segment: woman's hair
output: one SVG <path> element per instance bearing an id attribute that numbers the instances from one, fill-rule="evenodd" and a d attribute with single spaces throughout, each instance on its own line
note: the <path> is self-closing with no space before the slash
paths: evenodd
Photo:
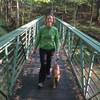
<path id="1" fill-rule="evenodd" d="M 48 16 L 52 16 L 53 18 L 53 25 L 55 22 L 55 16 L 51 14 L 47 14 L 46 16 L 45 14 L 45 23 L 46 25 L 46 20 Z"/>

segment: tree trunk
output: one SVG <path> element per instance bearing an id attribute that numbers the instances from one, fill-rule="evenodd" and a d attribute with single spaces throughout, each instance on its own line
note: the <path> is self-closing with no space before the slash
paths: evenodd
<path id="1" fill-rule="evenodd" d="M 8 0 L 4 0 L 4 4 L 5 16 L 6 22 L 8 22 L 8 16 L 9 18 L 8 11 L 8 3 L 9 1 Z"/>
<path id="2" fill-rule="evenodd" d="M 2 16 L 3 8 L 2 7 L 3 3 L 2 5 L 2 0 L 1 0 L 0 5 L 0 16 Z"/>
<path id="3" fill-rule="evenodd" d="M 90 11 L 91 9 L 91 15 L 89 27 L 91 28 L 93 19 L 93 10 L 94 12 L 93 0 L 92 0 L 91 7 Z"/>
<path id="4" fill-rule="evenodd" d="M 66 15 L 67 12 L 67 6 L 66 4 L 64 8 L 65 8 L 64 11 Z"/>
<path id="5" fill-rule="evenodd" d="M 78 11 L 78 5 L 75 5 L 74 16 L 74 26 L 76 26 L 76 23 Z"/>
<path id="6" fill-rule="evenodd" d="M 96 15 L 96 21 L 98 21 L 99 14 L 100 6 L 100 0 L 96 0 L 96 10 L 97 8 Z"/>
<path id="7" fill-rule="evenodd" d="M 19 0 L 17 0 L 16 5 L 17 9 L 16 11 L 17 21 L 16 19 L 17 23 L 17 27 L 19 27 Z"/>

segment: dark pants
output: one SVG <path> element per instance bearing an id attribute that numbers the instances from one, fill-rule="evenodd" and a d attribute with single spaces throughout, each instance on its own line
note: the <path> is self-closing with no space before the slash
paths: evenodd
<path id="1" fill-rule="evenodd" d="M 46 75 L 50 74 L 51 60 L 52 57 L 55 50 L 55 49 L 48 50 L 42 49 L 40 47 L 39 52 L 40 56 L 40 60 L 41 66 L 39 74 L 39 82 L 44 82 L 44 81 L 46 77 Z"/>

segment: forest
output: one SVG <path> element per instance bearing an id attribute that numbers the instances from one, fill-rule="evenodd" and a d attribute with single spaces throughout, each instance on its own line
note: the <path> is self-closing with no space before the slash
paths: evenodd
<path id="1" fill-rule="evenodd" d="M 100 0 L 0 0 L 0 35 L 1 36 L 5 34 L 9 34 L 9 32 L 31 21 L 40 16 L 44 15 L 50 11 L 51 12 L 57 17 L 74 26 L 80 30 L 94 38 L 99 41 L 100 41 Z"/>

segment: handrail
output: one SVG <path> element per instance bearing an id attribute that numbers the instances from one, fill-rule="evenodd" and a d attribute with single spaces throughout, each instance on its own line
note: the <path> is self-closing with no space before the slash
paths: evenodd
<path id="1" fill-rule="evenodd" d="M 1 37 L 0 38 L 0 62 L 2 59 L 2 64 L 4 65 L 0 68 L 2 68 L 1 74 L 2 72 L 2 75 L 0 83 L 0 87 L 2 90 L 0 91 L 6 91 L 3 93 L 7 93 L 8 96 L 12 95 L 12 89 L 17 78 L 22 69 L 23 65 L 26 61 L 27 58 L 29 54 L 29 51 L 34 44 L 35 36 L 35 35 L 37 32 L 40 25 L 43 24 L 43 17 L 44 16 L 40 17 L 32 21 L 27 24 L 22 26 L 15 30 Z M 1 84 L 4 82 L 6 84 Z"/>
<path id="2" fill-rule="evenodd" d="M 42 18 L 43 18 L 43 16 L 39 18 L 34 20 L 29 23 L 24 25 L 13 31 L 8 34 L 4 35 L 5 36 L 0 37 L 0 47 L 4 46 L 5 44 L 12 40 L 12 36 L 14 38 L 19 35 L 23 33 L 24 32 L 34 24 Z M 15 33 L 16 33 L 16 34 L 15 35 Z"/>
<path id="3" fill-rule="evenodd" d="M 92 97 L 97 100 L 99 100 L 100 99 L 98 95 L 96 95 L 100 89 L 100 82 L 99 75 L 100 69 L 99 71 L 100 61 L 100 42 L 91 37 L 86 34 L 82 32 L 76 28 L 65 22 L 57 18 L 56 19 L 56 24 L 55 24 L 58 28 L 60 34 L 61 44 L 62 45 L 64 46 L 64 49 L 69 59 L 71 64 L 77 80 L 81 90 L 87 100 Z"/>
<path id="4" fill-rule="evenodd" d="M 55 19 L 57 20 L 63 24 L 64 25 L 68 27 L 66 28 L 68 28 L 73 32 L 87 43 L 97 50 L 99 53 L 100 51 L 100 42 L 99 42 L 91 37 L 82 32 L 76 28 L 65 22 L 57 18 Z"/>

